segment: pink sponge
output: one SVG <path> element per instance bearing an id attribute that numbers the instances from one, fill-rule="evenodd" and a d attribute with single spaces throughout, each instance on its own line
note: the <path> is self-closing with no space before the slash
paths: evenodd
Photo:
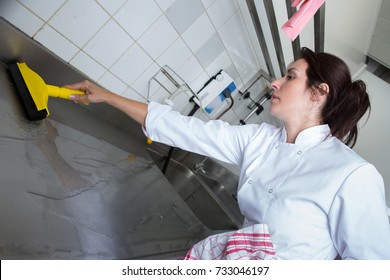
<path id="1" fill-rule="evenodd" d="M 282 29 L 286 34 L 293 42 L 296 38 L 309 21 L 311 17 L 313 17 L 316 12 L 326 0 L 295 0 L 291 6 L 296 8 L 300 2 L 303 2 L 299 9 L 282 27 Z"/>

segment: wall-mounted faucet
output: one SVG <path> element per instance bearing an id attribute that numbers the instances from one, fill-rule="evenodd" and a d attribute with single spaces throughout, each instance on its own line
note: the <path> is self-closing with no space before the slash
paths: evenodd
<path id="1" fill-rule="evenodd" d="M 204 168 L 206 163 L 206 161 L 210 159 L 209 157 L 204 157 L 201 161 L 193 165 L 193 171 L 198 172 L 200 172 L 204 174 L 209 173 L 213 173 L 213 169 L 211 165 L 209 163 L 207 170 L 207 172 Z"/>
<path id="2" fill-rule="evenodd" d="M 206 158 L 201 161 L 202 162 L 197 163 L 193 166 L 193 170 L 196 172 L 203 172 L 201 173 L 206 174 L 206 170 L 205 172 L 204 167 L 205 160 L 207 160 L 207 156 Z"/>

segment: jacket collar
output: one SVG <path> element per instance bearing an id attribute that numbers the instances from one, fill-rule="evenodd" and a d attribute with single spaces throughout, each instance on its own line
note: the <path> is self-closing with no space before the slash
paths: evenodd
<path id="1" fill-rule="evenodd" d="M 295 144 L 298 145 L 310 146 L 315 145 L 323 141 L 332 135 L 329 126 L 326 124 L 323 125 L 320 125 L 311 127 L 304 130 L 299 133 L 295 141 Z M 285 143 L 287 139 L 287 135 L 285 127 L 283 127 L 280 141 Z"/>

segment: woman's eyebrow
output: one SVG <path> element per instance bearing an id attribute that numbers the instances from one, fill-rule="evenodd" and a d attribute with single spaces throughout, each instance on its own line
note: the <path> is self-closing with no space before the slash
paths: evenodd
<path id="1" fill-rule="evenodd" d="M 294 67 L 290 68 L 287 70 L 288 73 L 293 72 L 299 72 L 299 69 L 298 69 Z"/>

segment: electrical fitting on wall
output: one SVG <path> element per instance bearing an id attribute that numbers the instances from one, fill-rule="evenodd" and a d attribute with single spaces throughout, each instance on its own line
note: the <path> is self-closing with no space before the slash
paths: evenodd
<path id="1" fill-rule="evenodd" d="M 221 70 L 209 79 L 199 91 L 196 94 L 181 77 L 173 70 L 169 66 L 165 65 L 149 80 L 148 89 L 147 100 L 150 101 L 151 87 L 152 82 L 157 83 L 164 91 L 168 93 L 168 97 L 162 100 L 162 102 L 172 107 L 175 107 L 175 98 L 183 93 L 189 97 L 189 102 L 193 102 L 211 119 L 218 119 L 224 115 L 227 111 L 231 109 L 234 103 L 232 96 L 233 92 L 235 92 L 237 88 L 233 80 L 225 71 Z"/>
<path id="2" fill-rule="evenodd" d="M 232 94 L 237 88 L 232 78 L 224 71 L 220 70 L 216 75 L 209 79 L 209 80 L 199 92 L 195 94 L 196 98 L 194 100 L 201 108 L 205 112 L 209 118 L 213 119 L 217 119 L 221 116 L 221 112 L 228 104 L 230 109 L 233 104 Z M 227 100 L 229 97 L 231 101 L 230 106 Z"/>

